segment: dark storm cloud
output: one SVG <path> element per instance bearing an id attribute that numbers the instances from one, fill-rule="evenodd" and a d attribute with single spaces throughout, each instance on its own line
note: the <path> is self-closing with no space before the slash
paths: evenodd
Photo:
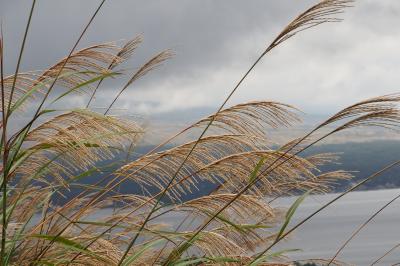
<path id="1" fill-rule="evenodd" d="M 178 54 L 161 69 L 152 73 L 125 94 L 119 105 L 135 112 L 162 112 L 196 107 L 200 108 L 217 106 L 233 84 L 273 37 L 296 15 L 316 1 L 271 0 L 235 1 L 230 0 L 218 1 L 213 0 L 191 1 L 184 0 L 154 1 L 109 0 L 106 4 L 85 37 L 81 47 L 98 42 L 127 39 L 138 34 L 143 34 L 145 41 L 126 67 L 137 66 L 155 53 L 166 48 L 171 48 Z M 288 102 L 314 112 L 324 112 L 338 108 L 362 98 L 396 91 L 399 83 L 400 57 L 399 49 L 400 39 L 397 25 L 400 25 L 400 2 L 396 0 L 363 0 L 355 3 L 355 7 L 346 11 L 344 23 L 327 25 L 306 32 L 278 48 L 257 68 L 231 102 L 238 102 L 255 99 L 272 99 Z M 43 68 L 65 56 L 99 2 L 92 0 L 80 1 L 38 0 L 23 62 L 23 70 Z M 7 62 L 14 62 L 19 46 L 31 1 L 2 0 L 0 4 L 0 15 L 4 25 L 7 57 Z M 95 103 L 101 106 L 115 93 L 116 84 L 109 81 Z M 76 97 L 75 103 L 85 102 L 84 98 Z M 14 66 L 8 64 L 7 70 L 11 72 Z"/>
<path id="2" fill-rule="evenodd" d="M 83 41 L 83 45 L 98 42 L 127 39 L 138 34 L 144 34 L 145 41 L 138 57 L 143 57 L 161 49 L 172 48 L 177 52 L 176 63 L 170 65 L 186 71 L 199 67 L 203 68 L 205 63 L 211 65 L 216 62 L 223 64 L 230 63 L 235 45 L 240 39 L 249 37 L 255 32 L 261 31 L 265 33 L 265 42 L 296 14 L 312 1 L 294 5 L 289 1 L 209 1 L 141 1 L 121 0 L 107 2 L 91 27 L 86 37 Z M 29 67 L 46 66 L 67 53 L 86 22 L 100 1 L 82 1 L 38 0 L 34 16 L 24 66 Z M 3 0 L 1 7 L 1 15 L 4 25 L 5 37 L 10 46 L 8 50 L 12 55 L 17 54 L 18 45 L 23 31 L 30 5 L 30 1 Z"/>

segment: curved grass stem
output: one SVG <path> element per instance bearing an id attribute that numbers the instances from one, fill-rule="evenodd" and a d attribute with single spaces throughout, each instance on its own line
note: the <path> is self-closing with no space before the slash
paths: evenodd
<path id="1" fill-rule="evenodd" d="M 400 194 L 399 194 L 388 202 L 378 210 L 366 220 L 363 224 L 359 226 L 347 240 L 343 243 L 335 254 L 328 263 L 327 266 L 331 265 L 336 258 L 340 253 L 355 236 L 365 227 L 377 216 L 385 209 L 395 201 L 399 198 L 400 198 Z"/>
<path id="2" fill-rule="evenodd" d="M 355 190 L 367 182 L 383 173 L 384 172 L 400 164 L 400 160 L 392 163 L 386 166 L 380 170 L 371 175 L 344 192 L 339 195 L 315 211 L 304 219 L 298 223 L 285 233 L 278 239 L 277 239 L 270 245 L 256 256 L 252 261 L 253 262 L 259 259 L 267 252 L 278 243 L 287 236 L 294 231 L 313 217 L 326 208 L 331 205 L 335 202 L 349 193 Z"/>
<path id="3" fill-rule="evenodd" d="M 94 19 L 104 4 L 106 0 L 102 0 L 98 6 L 88 22 L 85 26 L 79 37 L 70 51 L 67 57 L 64 61 L 62 65 L 57 73 L 56 77 L 50 86 L 42 100 L 34 115 L 33 119 L 27 124 L 25 128 L 29 129 L 37 118 L 40 113 L 40 111 L 45 102 L 49 95 L 52 89 L 55 85 L 62 71 L 78 45 L 89 27 L 92 23 Z M 54 242 L 54 240 L 53 240 L 40 252 L 35 260 L 39 260 L 41 257 L 48 249 Z M 23 132 L 25 131 L 20 131 Z"/>
<path id="4" fill-rule="evenodd" d="M 392 253 L 395 250 L 400 247 L 400 243 L 397 244 L 390 249 L 377 259 L 373 262 L 372 262 L 370 266 L 376 265 L 378 263 L 385 257 Z M 395 263 L 397 264 L 393 264 L 392 266 L 397 265 L 399 265 L 400 263 Z"/>
<path id="5" fill-rule="evenodd" d="M 118 264 L 120 266 L 123 262 L 128 253 L 136 241 L 144 227 L 147 223 L 156 209 L 157 209 L 158 205 L 168 190 L 175 180 L 178 174 L 192 153 L 211 125 L 214 121 L 219 112 L 224 108 L 226 104 L 242 83 L 255 67 L 267 53 L 269 51 L 273 48 L 271 47 L 263 52 L 251 66 L 242 77 L 232 90 L 218 109 L 216 113 L 212 117 L 196 141 L 182 162 L 177 169 L 174 175 L 170 180 L 153 206 L 151 210 L 146 217 L 144 221 L 135 236 L 129 244 Z"/>

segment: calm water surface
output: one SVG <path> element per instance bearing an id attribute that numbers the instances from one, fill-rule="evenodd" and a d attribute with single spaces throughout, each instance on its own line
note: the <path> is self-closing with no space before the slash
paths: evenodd
<path id="1" fill-rule="evenodd" d="M 301 248 L 301 252 L 292 253 L 290 257 L 294 259 L 319 258 L 331 258 L 336 252 L 341 245 L 358 227 L 385 204 L 395 197 L 400 194 L 400 189 L 358 192 L 350 193 L 342 198 L 333 205 L 324 210 L 299 228 L 297 232 L 286 242 L 277 247 L 278 249 Z M 357 265 L 369 265 L 391 248 L 400 242 L 400 198 L 388 207 L 359 233 L 348 245 L 337 259 Z M 303 202 L 295 215 L 292 226 L 308 215 L 336 196 L 338 194 L 330 194 L 319 196 L 311 196 Z M 400 247 L 399 247 L 377 265 L 392 265 L 400 262 Z M 284 198 L 279 200 L 275 205 L 280 206 L 290 206 L 295 198 Z"/>
<path id="2" fill-rule="evenodd" d="M 400 189 L 374 191 L 352 192 L 340 199 L 333 205 L 327 208 L 297 229 L 290 239 L 278 245 L 275 250 L 290 249 L 301 249 L 302 251 L 288 254 L 292 260 L 313 259 L 330 259 L 353 232 L 365 221 L 385 204 L 395 197 L 400 194 Z M 381 213 L 356 236 L 341 253 L 337 259 L 354 265 L 369 265 L 387 251 L 400 242 L 400 198 Z M 339 194 L 330 194 L 310 196 L 301 204 L 288 228 L 294 225 Z M 400 263 L 400 247 L 383 260 L 375 265 L 391 265 Z M 163 216 L 162 220 L 168 224 L 175 225 L 180 221 L 181 215 L 173 213 Z M 277 199 L 272 205 L 282 207 L 288 207 L 295 201 L 295 197 Z M 106 213 L 110 214 L 111 210 L 104 210 L 103 214 L 99 213 L 98 220 Z"/>

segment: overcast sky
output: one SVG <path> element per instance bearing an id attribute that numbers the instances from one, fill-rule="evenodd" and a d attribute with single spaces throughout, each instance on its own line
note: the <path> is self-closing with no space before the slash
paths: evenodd
<path id="1" fill-rule="evenodd" d="M 190 109 L 216 109 L 240 77 L 274 37 L 297 14 L 316 1 L 280 0 L 255 0 L 249 1 L 213 0 L 108 0 L 90 28 L 80 47 L 95 43 L 131 38 L 141 33 L 145 40 L 132 59 L 124 67 L 137 67 L 152 55 L 166 48 L 172 48 L 176 54 L 174 58 L 133 86 L 118 103 L 118 107 L 128 108 L 130 113 L 163 113 L 171 111 L 186 111 Z M 397 92 L 400 88 L 400 0 L 359 0 L 342 17 L 345 21 L 334 24 L 327 24 L 300 34 L 276 49 L 261 62 L 228 104 L 230 105 L 246 101 L 267 99 L 293 104 L 308 113 L 317 114 L 327 114 L 354 102 L 368 97 Z M 38 0 L 32 21 L 22 65 L 23 70 L 42 69 L 66 55 L 100 1 L 94 0 Z M 0 0 L 0 15 L 3 25 L 6 50 L 6 71 L 12 73 L 31 2 L 27 0 Z M 119 87 L 114 83 L 106 83 L 96 101 L 96 106 L 104 106 Z M 83 104 L 88 99 L 82 96 L 73 99 L 74 104 Z"/>

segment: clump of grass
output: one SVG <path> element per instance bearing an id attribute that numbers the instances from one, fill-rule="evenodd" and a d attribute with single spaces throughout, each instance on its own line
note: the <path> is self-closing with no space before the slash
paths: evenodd
<path id="1" fill-rule="evenodd" d="M 350 179 L 352 174 L 344 171 L 320 172 L 320 166 L 337 160 L 337 154 L 320 154 L 304 158 L 301 152 L 333 134 L 350 128 L 365 126 L 398 127 L 400 120 L 398 105 L 400 95 L 388 95 L 363 101 L 342 110 L 316 127 L 304 136 L 277 147 L 268 136 L 268 131 L 281 127 L 288 128 L 300 122 L 299 111 L 292 106 L 272 101 L 257 101 L 226 107 L 228 101 L 255 66 L 273 49 L 300 32 L 323 23 L 341 21 L 334 16 L 343 11 L 353 1 L 345 0 L 323 0 L 298 16 L 275 38 L 239 81 L 215 113 L 194 123 L 137 159 L 118 166 L 113 165 L 99 166 L 99 162 L 111 159 L 130 150 L 140 143 L 144 131 L 138 123 L 110 114 L 114 105 L 127 88 L 173 55 L 169 50 L 158 53 L 130 76 L 129 80 L 118 92 L 104 112 L 97 112 L 89 109 L 104 79 L 124 74 L 119 65 L 130 58 L 143 38 L 137 37 L 120 46 L 113 43 L 100 44 L 76 51 L 79 42 L 104 3 L 102 1 L 67 57 L 42 72 L 19 73 L 19 66 L 35 5 L 33 1 L 15 74 L 6 77 L 3 72 L 3 38 L 0 39 L 2 111 L 1 165 L 2 177 L 2 226 L 1 265 L 208 265 L 215 264 L 238 265 L 290 265 L 291 261 L 284 255 L 290 251 L 270 252 L 272 247 L 309 219 L 347 193 L 398 163 L 393 163 L 345 192 L 287 231 L 292 216 L 308 193 L 323 193 L 329 191 L 336 181 Z M 90 95 L 86 108 L 64 111 L 55 109 L 57 101 L 76 93 L 86 93 Z M 305 192 L 286 213 L 268 203 L 275 198 L 299 192 Z M 200 136 L 186 143 L 160 152 L 155 152 L 174 138 L 194 130 L 201 130 Z M 184 197 L 199 191 L 199 185 L 206 182 L 213 184 L 214 189 L 192 200 L 184 201 Z M 28 115 L 33 113 L 30 121 L 9 132 L 16 115 Z M 81 192 L 59 205 L 56 198 L 68 193 L 78 185 Z M 118 191 L 120 185 L 138 187 L 143 193 L 123 194 Z M 79 183 L 83 180 L 99 177 L 92 186 Z M 177 222 L 171 225 L 165 222 L 171 215 Z M 324 132 L 328 125 L 336 125 L 332 131 Z M 41 121 L 45 115 L 48 121 Z"/>

